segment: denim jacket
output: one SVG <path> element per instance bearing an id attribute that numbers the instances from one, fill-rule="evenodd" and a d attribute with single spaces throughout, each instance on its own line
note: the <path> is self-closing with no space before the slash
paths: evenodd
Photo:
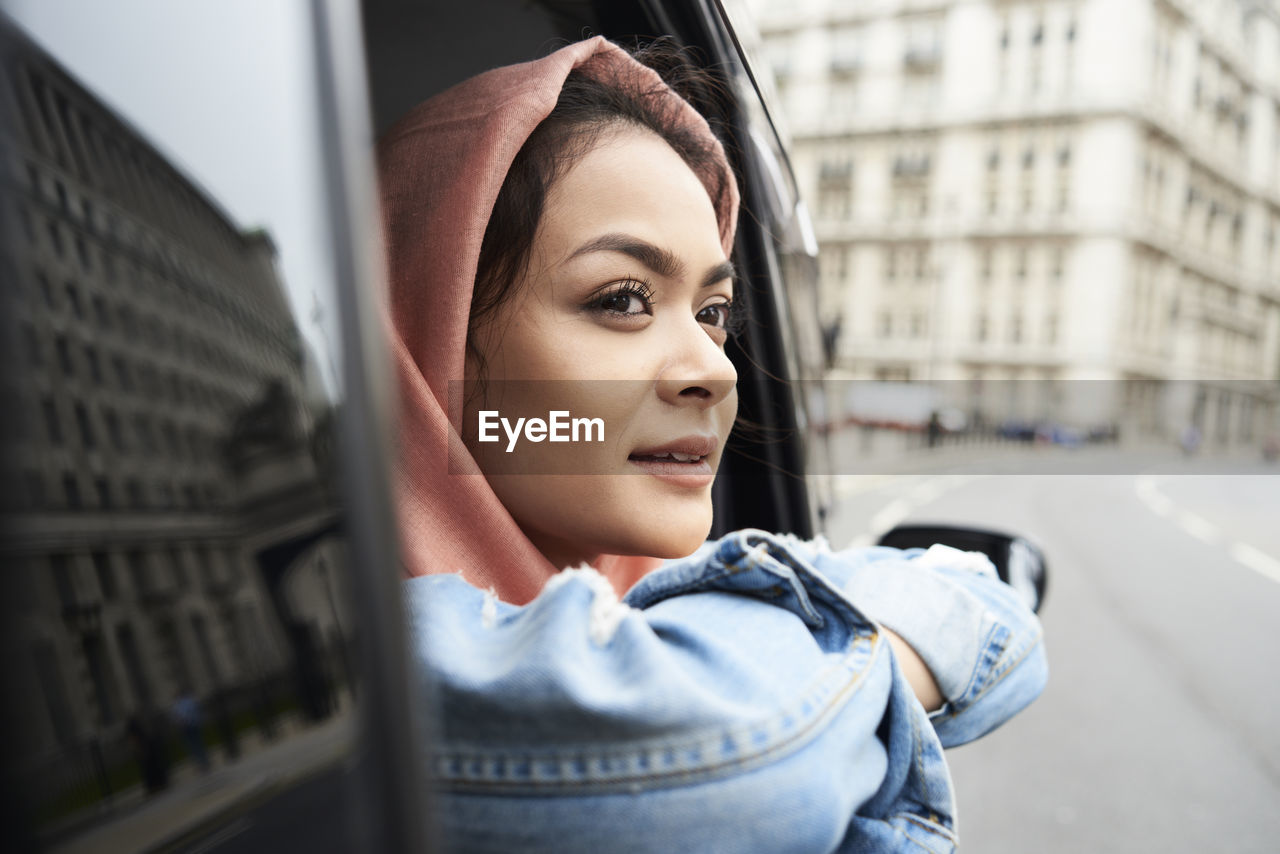
<path id="1" fill-rule="evenodd" d="M 440 791 L 438 819 L 451 850 L 474 852 L 946 852 L 955 850 L 955 805 L 943 748 L 977 738 L 1037 697 L 1048 677 L 1039 623 L 983 557 L 942 547 L 905 551 L 877 548 L 833 552 L 823 544 L 744 529 L 645 576 L 620 602 L 605 579 L 590 569 L 564 570 L 524 607 L 506 605 L 454 575 L 425 576 L 405 583 L 417 668 L 428 703 L 441 711 L 428 761 Z M 881 623 L 906 638 L 929 666 L 947 702 L 930 716 L 916 699 L 880 630 Z"/>

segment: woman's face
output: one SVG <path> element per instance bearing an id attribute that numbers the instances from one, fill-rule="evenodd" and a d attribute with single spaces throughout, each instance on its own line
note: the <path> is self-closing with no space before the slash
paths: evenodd
<path id="1" fill-rule="evenodd" d="M 603 553 L 680 558 L 696 549 L 709 533 L 712 519 L 711 484 L 737 412 L 736 371 L 724 353 L 733 275 L 722 248 L 715 211 L 703 185 L 675 151 L 656 135 L 642 129 L 620 128 L 607 137 L 552 184 L 533 245 L 527 277 L 474 337 L 481 361 L 468 357 L 467 378 L 484 380 L 464 409 L 463 438 L 500 499 L 532 542 L 558 567 L 591 561 Z M 522 429 L 511 439 L 518 418 L 550 420 L 552 411 L 564 412 L 566 442 L 536 441 Z M 573 442 L 572 419 L 601 418 L 604 433 L 584 427 Z M 480 441 L 480 413 L 496 413 L 486 416 L 490 441 Z"/>

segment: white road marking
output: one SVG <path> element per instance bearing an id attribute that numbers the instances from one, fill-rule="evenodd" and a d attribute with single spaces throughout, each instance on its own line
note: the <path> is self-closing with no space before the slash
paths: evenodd
<path id="1" fill-rule="evenodd" d="M 1178 524 L 1190 535 L 1204 542 L 1211 544 L 1217 542 L 1220 537 L 1219 528 L 1206 520 L 1194 514 L 1184 511 L 1178 511 L 1176 516 Z"/>
<path id="2" fill-rule="evenodd" d="M 1162 516 L 1168 516 L 1173 512 L 1174 506 L 1172 501 L 1158 491 L 1155 479 L 1148 476 L 1143 476 L 1138 479 L 1135 485 L 1135 489 L 1140 499 L 1156 514 Z"/>
<path id="3" fill-rule="evenodd" d="M 1218 542 L 1221 538 L 1221 530 L 1215 525 L 1192 513 L 1176 509 L 1172 501 L 1160 492 L 1155 478 L 1143 475 L 1135 481 L 1135 492 L 1151 511 L 1161 516 L 1173 515 L 1181 528 L 1190 535 L 1210 544 Z M 1245 542 L 1237 541 L 1230 545 L 1229 552 L 1234 559 L 1246 567 L 1275 582 L 1280 584 L 1280 560 Z"/>
<path id="4" fill-rule="evenodd" d="M 984 477 L 980 475 L 951 475 L 931 477 L 912 487 L 906 497 L 893 500 L 873 516 L 868 523 L 868 531 L 852 539 L 846 548 L 855 548 L 874 544 L 880 536 L 902 522 L 920 506 L 930 503 L 949 491 Z"/>
<path id="5" fill-rule="evenodd" d="M 941 495 L 949 485 L 940 478 L 933 478 L 923 482 L 911 490 L 908 497 L 913 504 L 918 505 L 929 503 Z"/>
<path id="6" fill-rule="evenodd" d="M 1231 548 L 1231 555 L 1240 563 L 1275 582 L 1280 583 L 1280 561 L 1252 546 L 1242 542 L 1235 542 Z"/>
<path id="7" fill-rule="evenodd" d="M 874 535 L 883 534 L 898 524 L 908 516 L 913 508 L 910 502 L 904 499 L 896 499 L 888 504 L 872 517 L 869 523 L 870 532 Z"/>

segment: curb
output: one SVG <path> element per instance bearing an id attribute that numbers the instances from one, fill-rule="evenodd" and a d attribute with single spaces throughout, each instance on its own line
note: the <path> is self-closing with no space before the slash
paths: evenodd
<path id="1" fill-rule="evenodd" d="M 136 854 L 171 854 L 191 845 L 212 834 L 217 827 L 231 822 L 237 817 L 248 813 L 291 788 L 302 784 L 340 766 L 345 755 L 344 750 L 291 774 L 284 773 L 273 776 L 264 776 L 250 785 L 243 794 L 206 815 L 154 842 L 139 848 Z"/>

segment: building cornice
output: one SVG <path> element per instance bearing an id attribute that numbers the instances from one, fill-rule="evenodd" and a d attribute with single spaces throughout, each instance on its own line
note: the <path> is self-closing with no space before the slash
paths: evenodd
<path id="1" fill-rule="evenodd" d="M 1033 240 L 1066 242 L 1094 239 L 1114 239 L 1146 247 L 1169 257 L 1181 267 L 1205 278 L 1257 296 L 1267 302 L 1280 305 L 1280 283 L 1269 282 L 1264 272 L 1253 273 L 1209 255 L 1202 250 L 1190 247 L 1173 232 L 1153 225 L 1109 227 L 1083 227 L 1073 215 L 1035 221 L 1022 216 L 1001 221 L 987 221 L 972 217 L 886 225 L 883 221 L 816 222 L 814 228 L 822 245 L 871 243 L 889 244 L 996 241 L 1029 241 Z"/>
<path id="2" fill-rule="evenodd" d="M 881 120 L 851 121 L 838 126 L 809 131 L 804 125 L 792 128 L 792 136 L 797 147 L 813 144 L 837 143 L 852 139 L 883 137 L 900 137 L 905 134 L 928 135 L 957 130 L 993 131 L 1012 126 L 1023 131 L 1039 127 L 1054 128 L 1064 125 L 1111 119 L 1127 119 L 1156 130 L 1183 149 L 1197 166 L 1241 194 L 1280 208 L 1280 190 L 1260 183 L 1250 186 L 1248 177 L 1228 168 L 1227 161 L 1219 162 L 1212 149 L 1181 132 L 1173 121 L 1148 105 L 1097 104 L 1034 111 L 992 110 L 958 115 L 936 114 L 922 115 L 919 119 L 897 116 Z"/>

